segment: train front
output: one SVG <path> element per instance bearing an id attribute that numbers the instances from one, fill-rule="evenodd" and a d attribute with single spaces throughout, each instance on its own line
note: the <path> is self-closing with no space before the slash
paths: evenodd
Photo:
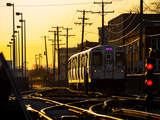
<path id="1" fill-rule="evenodd" d="M 125 89 L 126 68 L 126 59 L 125 50 L 124 48 L 113 45 L 102 45 L 102 46 L 92 49 L 91 54 L 91 86 L 92 90 L 98 91 L 105 91 L 108 93 L 119 92 L 123 92 Z"/>

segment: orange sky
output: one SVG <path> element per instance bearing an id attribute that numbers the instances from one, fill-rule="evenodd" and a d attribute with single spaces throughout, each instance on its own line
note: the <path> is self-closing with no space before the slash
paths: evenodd
<path id="1" fill-rule="evenodd" d="M 8 45 L 11 40 L 12 33 L 13 27 L 12 28 L 13 22 L 12 14 L 13 15 L 12 7 L 7 7 L 5 3 L 14 3 L 15 7 L 15 12 L 23 12 L 23 17 L 26 21 L 27 37 L 27 61 L 29 62 L 28 66 L 30 70 L 35 63 L 35 55 L 42 54 L 43 58 L 43 64 L 45 64 L 45 59 L 44 52 L 45 48 L 44 43 L 44 39 L 40 37 L 45 35 L 53 38 L 52 34 L 47 31 L 50 30 L 56 30 L 51 27 L 54 26 L 62 26 L 72 28 L 69 32 L 69 34 L 74 34 L 77 36 L 69 38 L 69 47 L 77 47 L 77 43 L 81 43 L 81 31 L 82 27 L 74 24 L 74 22 L 83 22 L 77 17 L 82 17 L 82 13 L 75 11 L 84 9 L 86 10 L 97 11 L 101 11 L 101 7 L 97 4 L 93 4 L 95 0 L 40 0 L 1 0 L 0 3 L 0 52 L 3 52 L 6 59 L 9 60 L 10 58 L 10 51 Z M 105 16 L 105 25 L 110 20 L 115 17 L 121 14 L 122 10 L 130 7 L 134 4 L 139 4 L 140 0 L 113 0 L 113 3 L 105 6 L 105 11 L 110 11 L 114 10 L 114 13 L 110 13 Z M 98 27 L 101 27 L 101 16 L 98 14 L 93 14 L 87 13 L 86 16 L 90 19 L 85 22 L 94 23 L 90 27 L 88 24 L 85 28 L 85 33 L 84 40 L 98 42 Z M 48 53 L 49 57 L 49 64 L 52 64 L 51 47 L 51 42 L 47 40 Z M 15 15 L 15 26 L 20 25 L 19 21 L 20 17 Z M 62 41 L 59 43 L 65 43 L 65 37 L 61 36 Z M 67 32 L 64 30 L 62 30 L 62 34 L 64 34 Z M 101 2 L 101 0 L 96 0 L 96 2 Z M 63 45 L 59 47 L 66 47 Z M 19 30 L 18 28 L 14 30 Z M 144 0 L 147 1 L 149 0 Z"/>

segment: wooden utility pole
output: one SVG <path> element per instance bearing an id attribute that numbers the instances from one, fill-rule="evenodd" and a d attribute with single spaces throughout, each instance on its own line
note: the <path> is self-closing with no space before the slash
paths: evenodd
<path id="1" fill-rule="evenodd" d="M 51 28 L 56 28 L 57 30 L 57 41 L 58 55 L 58 85 L 61 85 L 59 84 L 60 76 L 60 62 L 59 49 L 59 31 L 60 33 L 59 28 L 64 28 L 62 27 L 56 26 L 58 27 L 53 27 Z"/>
<path id="2" fill-rule="evenodd" d="M 85 18 L 85 13 L 90 12 L 92 11 L 88 11 L 82 10 L 84 11 L 78 10 L 76 11 L 78 12 L 82 12 L 83 13 L 83 17 L 82 18 L 80 17 L 77 19 L 82 19 L 82 23 L 80 23 L 74 22 L 74 24 L 82 25 L 82 36 L 81 47 L 81 51 L 83 51 L 83 47 L 84 33 L 84 26 L 87 25 L 92 25 L 92 23 L 85 23 L 85 20 L 88 20 L 90 18 Z"/>
<path id="3" fill-rule="evenodd" d="M 52 41 L 52 45 L 51 43 L 52 47 L 52 51 L 53 61 L 53 79 L 55 82 L 55 63 L 56 59 L 55 58 L 56 44 L 56 31 L 47 31 L 49 32 L 53 32 L 54 34 L 54 39 L 50 41 Z M 54 54 L 53 51 L 53 44 L 54 46 Z"/>
<path id="4" fill-rule="evenodd" d="M 66 30 L 66 34 L 61 34 L 61 36 L 66 36 L 66 80 L 68 81 L 67 77 L 68 79 L 67 71 L 67 69 L 68 65 L 67 67 L 68 63 L 67 65 L 68 61 L 68 37 L 72 36 L 76 36 L 74 35 L 69 35 L 68 32 L 70 30 L 72 30 L 72 28 L 67 28 L 69 27 L 66 28 L 62 28 Z"/>
<path id="5" fill-rule="evenodd" d="M 94 4 L 100 4 L 102 7 L 102 12 L 98 11 L 100 12 L 91 12 L 93 13 L 97 13 L 101 15 L 102 17 L 102 29 L 101 36 L 102 46 L 104 43 L 104 30 L 105 32 L 104 27 L 104 19 L 105 13 L 107 13 L 105 14 L 109 13 L 113 13 L 115 11 L 107 11 L 105 12 L 104 9 L 104 5 L 107 4 L 112 4 L 112 2 L 103 2 L 104 1 L 102 0 L 102 2 L 98 2 L 94 2 Z M 106 41 L 107 43 L 108 45 L 108 41 Z"/>
<path id="6" fill-rule="evenodd" d="M 48 78 L 49 80 L 49 76 L 48 65 L 48 57 L 47 50 L 46 37 L 48 36 L 44 36 L 45 47 L 45 51 L 46 59 L 47 71 Z"/>

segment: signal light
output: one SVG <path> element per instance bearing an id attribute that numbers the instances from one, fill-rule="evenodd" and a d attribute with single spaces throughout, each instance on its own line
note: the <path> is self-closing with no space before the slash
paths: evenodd
<path id="1" fill-rule="evenodd" d="M 147 85 L 150 86 L 154 83 L 153 82 L 152 80 L 147 80 Z"/>
<path id="2" fill-rule="evenodd" d="M 55 75 L 58 76 L 58 74 Z"/>
<path id="3" fill-rule="evenodd" d="M 51 73 L 48 75 L 51 76 Z"/>
<path id="4" fill-rule="evenodd" d="M 147 69 L 149 70 L 153 69 L 153 65 L 151 64 L 147 64 Z"/>

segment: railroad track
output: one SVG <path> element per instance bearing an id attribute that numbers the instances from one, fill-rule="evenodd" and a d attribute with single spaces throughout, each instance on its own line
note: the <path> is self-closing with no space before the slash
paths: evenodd
<path id="1" fill-rule="evenodd" d="M 60 88 L 60 91 L 54 89 L 41 90 L 38 92 L 36 91 L 30 94 L 28 98 L 25 97 L 24 101 L 26 104 L 27 109 L 31 112 L 33 117 L 37 116 L 38 120 L 38 116 L 42 118 L 50 120 L 53 119 L 89 119 L 87 120 L 101 119 L 105 120 L 106 119 L 113 120 L 132 119 L 160 119 L 160 115 L 158 114 L 133 109 L 133 106 L 128 107 L 128 105 L 134 102 L 145 101 L 138 96 L 111 96 L 99 98 L 93 98 L 82 94 L 78 92 L 69 91 L 71 90 L 65 91 L 66 89 Z M 126 107 L 121 105 L 125 103 Z M 66 94 L 62 95 L 64 91 Z M 156 103 L 159 104 L 159 101 Z"/>

